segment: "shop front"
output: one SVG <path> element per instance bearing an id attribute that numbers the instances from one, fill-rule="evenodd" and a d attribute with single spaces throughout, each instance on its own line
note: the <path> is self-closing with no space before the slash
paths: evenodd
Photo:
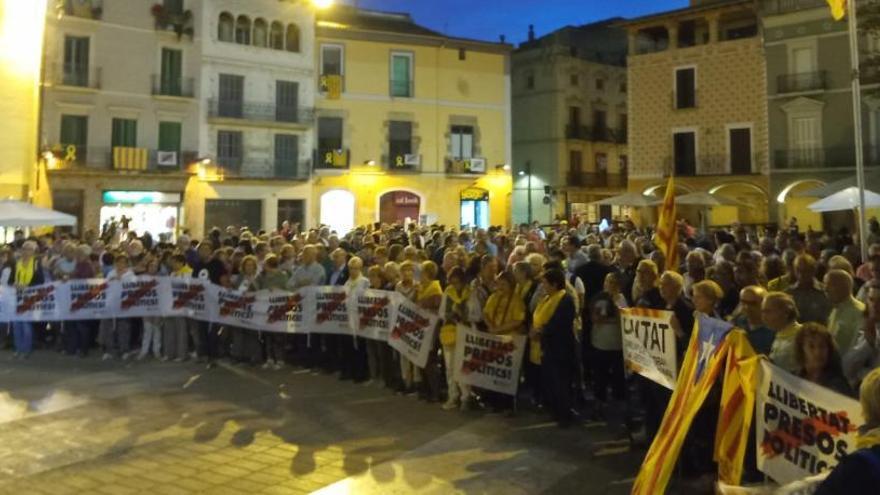
<path id="1" fill-rule="evenodd" d="M 461 191 L 460 198 L 460 226 L 466 227 L 488 228 L 490 224 L 489 203 L 489 191 L 481 188 L 471 187 Z"/>
<path id="2" fill-rule="evenodd" d="M 100 209 L 99 220 L 102 232 L 106 232 L 110 229 L 124 230 L 136 232 L 140 236 L 148 232 L 156 239 L 161 235 L 174 239 L 181 221 L 181 210 L 182 194 L 178 192 L 109 190 L 102 193 L 102 204 Z"/>
<path id="3" fill-rule="evenodd" d="M 418 221 L 421 207 L 421 199 L 417 194 L 407 191 L 398 190 L 388 192 L 380 196 L 379 201 L 379 221 L 386 224 L 416 222 Z"/>

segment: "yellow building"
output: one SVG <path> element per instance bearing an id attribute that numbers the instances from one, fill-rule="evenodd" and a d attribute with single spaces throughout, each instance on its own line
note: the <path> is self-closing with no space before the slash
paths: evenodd
<path id="1" fill-rule="evenodd" d="M 0 82 L 0 118 L 4 124 L 0 136 L 0 198 L 24 199 L 28 194 L 28 186 L 34 181 L 38 152 L 39 92 L 39 80 L 43 30 L 43 21 L 47 4 L 38 1 L 28 2 L 13 0 L 1 0 L 0 5 Z"/>
<path id="2" fill-rule="evenodd" d="M 344 232 L 353 226 L 382 221 L 421 220 L 449 225 L 510 225 L 511 159 L 509 64 L 510 46 L 448 37 L 415 24 L 409 15 L 386 13 L 339 6 L 319 14 L 316 31 L 319 95 L 316 99 L 316 148 L 313 163 L 313 220 Z"/>
<path id="3" fill-rule="evenodd" d="M 679 207 L 679 214 L 695 224 L 726 225 L 736 221 L 755 224 L 768 222 L 768 145 L 766 67 L 754 3 L 748 0 L 734 0 L 726 2 L 692 2 L 690 7 L 631 20 L 622 24 L 629 32 L 628 80 L 629 94 L 629 190 L 662 197 L 668 175 L 674 172 L 679 193 L 706 192 L 734 200 L 742 206 L 713 207 L 708 218 L 701 218 L 702 207 Z"/>

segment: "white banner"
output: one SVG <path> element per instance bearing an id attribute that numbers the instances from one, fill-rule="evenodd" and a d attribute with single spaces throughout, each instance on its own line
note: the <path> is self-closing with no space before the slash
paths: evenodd
<path id="1" fill-rule="evenodd" d="M 66 289 L 59 292 L 66 295 L 60 304 L 62 313 L 66 320 L 113 318 L 116 314 L 116 309 L 118 305 L 118 284 L 110 285 L 109 281 L 102 279 L 89 279 L 87 280 L 74 280 L 63 284 Z"/>
<path id="2" fill-rule="evenodd" d="M 764 360 L 762 361 L 761 378 L 756 400 L 756 439 L 758 468 L 779 484 L 785 484 L 832 469 L 845 456 L 856 450 L 856 431 L 864 423 L 859 402 L 830 390 L 797 377 Z"/>
<path id="3" fill-rule="evenodd" d="M 627 370 L 641 375 L 671 390 L 673 389 L 677 380 L 677 371 L 675 336 L 674 331 L 671 325 L 672 312 L 642 308 L 621 308 L 621 328 L 622 334 L 624 363 Z"/>
<path id="4" fill-rule="evenodd" d="M 166 316 L 171 315 L 187 316 L 195 319 L 206 320 L 210 319 L 211 313 L 211 309 L 208 304 L 208 301 L 217 301 L 210 296 L 216 293 L 216 291 L 210 291 L 210 295 L 208 288 L 213 286 L 211 283 L 199 278 L 184 278 L 170 277 L 171 294 L 170 305 L 166 307 Z"/>
<path id="5" fill-rule="evenodd" d="M 309 288 L 302 288 L 294 292 L 274 291 L 265 291 L 258 293 L 257 301 L 260 309 L 258 313 L 262 315 L 258 325 L 262 328 L 270 331 L 294 333 L 307 333 L 312 323 L 305 319 L 305 315 L 314 316 L 313 311 L 305 311 L 305 308 L 314 308 L 314 291 Z"/>
<path id="6" fill-rule="evenodd" d="M 351 326 L 355 329 L 358 336 L 375 340 L 387 341 L 392 325 L 395 320 L 398 300 L 397 294 L 392 292 L 368 289 L 354 296 L 356 303 L 351 305 Z"/>
<path id="7" fill-rule="evenodd" d="M 163 314 L 165 307 L 170 301 L 170 299 L 160 297 L 160 294 L 170 292 L 170 280 L 166 278 L 152 277 L 134 277 L 110 285 L 117 290 L 110 290 L 113 297 L 110 302 L 116 309 L 115 313 L 117 317 L 133 317 L 156 316 Z"/>
<path id="8" fill-rule="evenodd" d="M 524 335 L 508 336 L 479 332 L 465 325 L 457 325 L 454 377 L 456 381 L 481 388 L 515 396 L 517 391 L 526 338 Z"/>
<path id="9" fill-rule="evenodd" d="M 428 358 L 433 346 L 437 327 L 438 317 L 423 310 L 414 303 L 404 298 L 399 298 L 399 303 L 388 341 L 390 345 L 419 368 L 424 368 L 427 364 Z"/>
<path id="10" fill-rule="evenodd" d="M 316 333 L 352 335 L 353 331 L 350 324 L 350 318 L 347 301 L 349 295 L 347 290 L 340 286 L 322 286 L 314 288 L 314 319 L 312 325 L 312 331 Z"/>
<path id="11" fill-rule="evenodd" d="M 6 295 L 11 296 L 14 310 L 10 318 L 14 321 L 51 321 L 63 319 L 64 315 L 57 302 L 63 298 L 61 293 L 66 292 L 66 286 L 62 284 L 45 284 L 23 288 L 16 288 L 11 291 L 3 291 Z"/>

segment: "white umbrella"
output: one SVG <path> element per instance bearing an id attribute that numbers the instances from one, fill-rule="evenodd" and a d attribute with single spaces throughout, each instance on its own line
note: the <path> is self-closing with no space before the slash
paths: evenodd
<path id="1" fill-rule="evenodd" d="M 635 192 L 630 192 L 611 197 L 589 203 L 592 205 L 601 205 L 624 206 L 642 207 L 655 205 L 657 202 L 656 198 L 651 197 Z"/>
<path id="2" fill-rule="evenodd" d="M 704 206 L 710 207 L 721 206 L 746 206 L 741 202 L 721 196 L 716 196 L 706 192 L 697 192 L 676 196 L 675 201 L 676 205 L 681 205 Z"/>
<path id="3" fill-rule="evenodd" d="M 818 201 L 813 203 L 807 207 L 814 212 L 825 212 L 851 210 L 858 208 L 859 204 L 859 191 L 857 187 L 849 187 Z M 880 194 L 867 190 L 864 191 L 865 197 L 865 208 L 871 208 L 880 207 Z"/>
<path id="4" fill-rule="evenodd" d="M 0 203 L 0 227 L 31 227 L 54 226 L 72 226 L 76 225 L 76 217 L 49 209 L 36 206 L 21 201 L 13 200 L 2 200 Z"/>

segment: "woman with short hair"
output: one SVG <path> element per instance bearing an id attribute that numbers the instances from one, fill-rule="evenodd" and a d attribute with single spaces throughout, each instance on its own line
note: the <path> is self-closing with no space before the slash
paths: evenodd
<path id="1" fill-rule="evenodd" d="M 842 371 L 841 358 L 834 338 L 824 325 L 812 322 L 803 325 L 795 338 L 795 359 L 800 368 L 798 375 L 811 382 L 845 395 L 851 395 L 852 391 Z"/>

